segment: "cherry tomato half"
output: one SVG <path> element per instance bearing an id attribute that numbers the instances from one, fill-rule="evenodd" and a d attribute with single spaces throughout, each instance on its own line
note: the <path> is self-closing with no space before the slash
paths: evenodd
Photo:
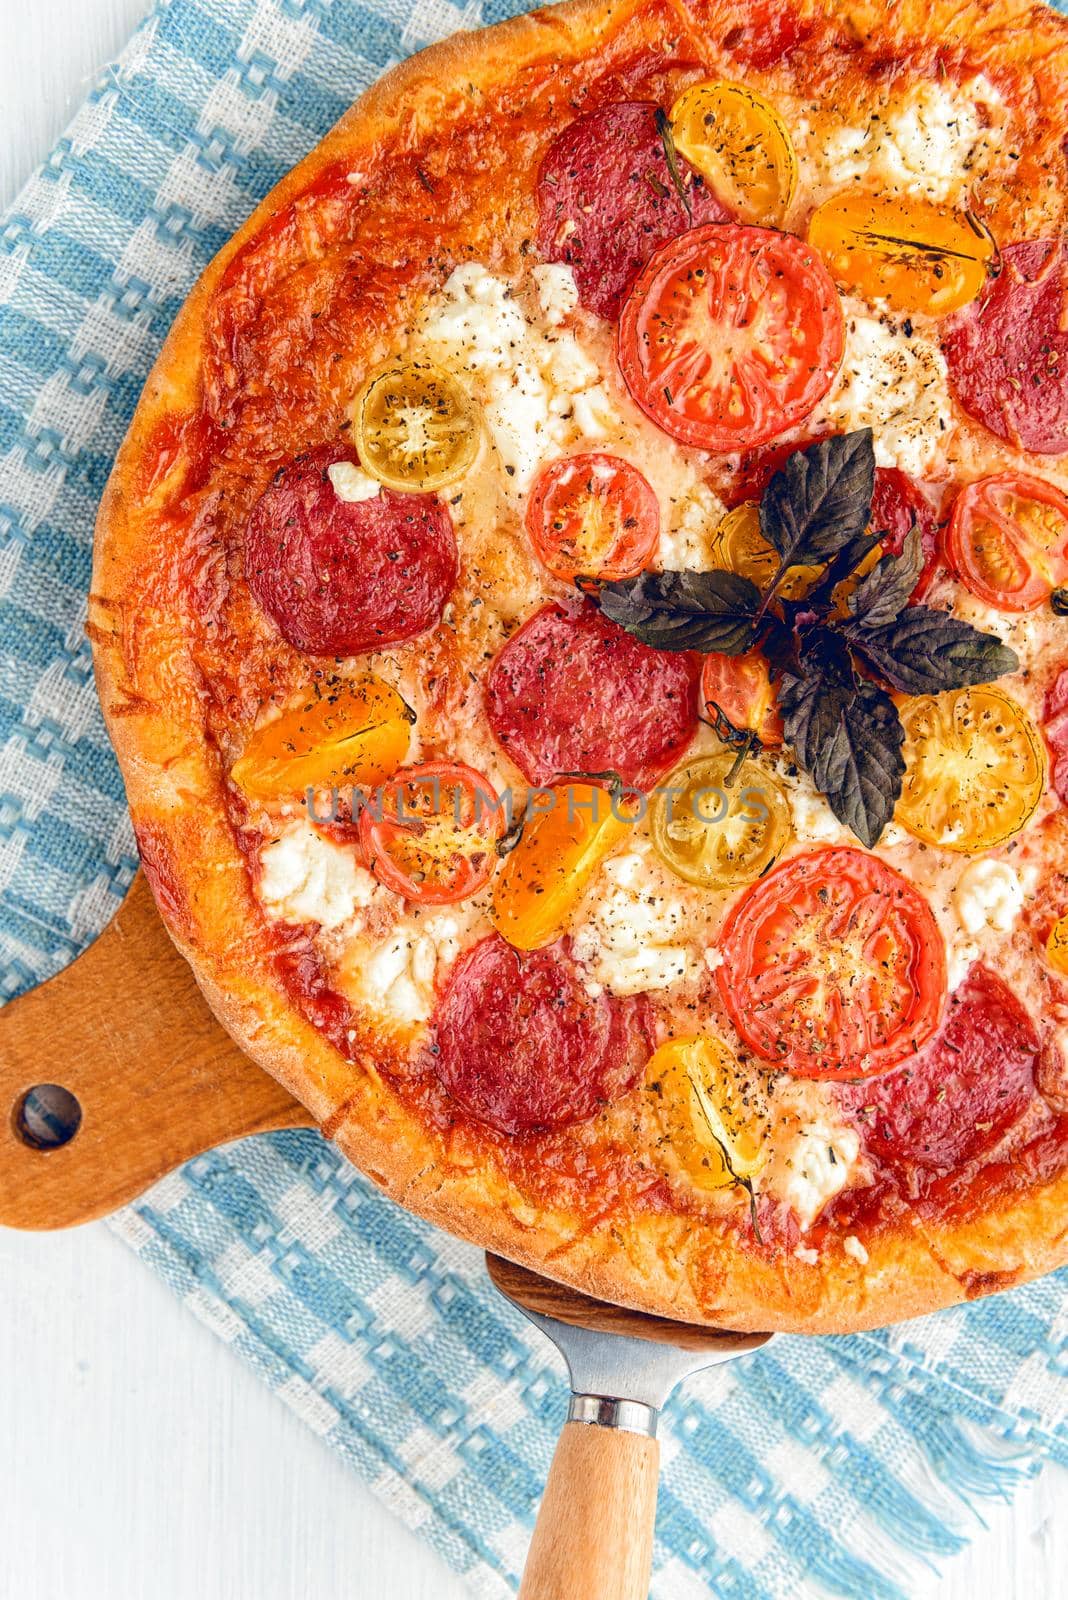
<path id="1" fill-rule="evenodd" d="M 821 253 L 836 281 L 870 299 L 882 299 L 898 311 L 942 316 L 969 303 L 982 292 L 998 249 L 988 230 L 969 214 L 920 198 L 905 198 L 849 191 L 827 200 L 815 211 L 809 225 L 809 242 Z"/>
<path id="2" fill-rule="evenodd" d="M 403 492 L 432 492 L 461 477 L 476 457 L 482 434 L 478 407 L 454 376 L 428 361 L 393 358 L 373 372 L 358 395 L 353 411 L 353 441 L 363 470 L 388 487 Z"/>
<path id="3" fill-rule="evenodd" d="M 717 526 L 713 539 L 712 555 L 714 564 L 748 578 L 763 590 L 778 573 L 780 558 L 774 548 L 765 538 L 760 528 L 759 505 L 756 501 L 745 501 L 728 511 Z M 799 599 L 823 571 L 821 566 L 794 565 L 788 568 L 778 587 L 778 594 L 787 599 Z"/>
<path id="4" fill-rule="evenodd" d="M 471 896 L 487 882 L 496 864 L 495 844 L 504 831 L 505 814 L 495 791 L 483 776 L 463 764 L 432 762 L 403 769 L 367 800 L 359 820 L 359 841 L 369 868 L 383 885 L 418 904 L 445 904 Z"/>
<path id="5" fill-rule="evenodd" d="M 701 693 L 707 716 L 714 720 L 717 707 L 734 727 L 753 730 L 762 745 L 770 747 L 781 745 L 784 737 L 782 718 L 777 703 L 776 691 L 771 682 L 767 660 L 759 650 L 735 656 L 711 652 L 704 657 L 701 681 Z"/>
<path id="6" fill-rule="evenodd" d="M 768 1112 L 755 1085 L 748 1083 L 731 1051 L 716 1035 L 708 1034 L 671 1039 L 657 1049 L 647 1065 L 645 1083 L 656 1117 L 665 1131 L 665 1146 L 657 1147 L 676 1162 L 691 1182 L 705 1189 L 721 1188 L 756 1175 L 767 1158 Z"/>
<path id="7" fill-rule="evenodd" d="M 726 959 L 716 975 L 723 1003 L 742 1040 L 760 1057 L 802 1077 L 834 1079 L 883 1073 L 921 1046 L 939 1024 L 946 991 L 945 945 L 930 905 L 907 880 L 877 857 L 850 847 L 836 847 L 795 855 L 768 874 L 739 899 L 728 916 L 718 941 Z"/>
<path id="8" fill-rule="evenodd" d="M 675 145 L 688 162 L 708 180 L 714 194 L 743 222 L 780 226 L 796 190 L 798 167 L 790 138 L 782 118 L 764 98 L 745 86 L 723 82 L 694 84 L 681 95 L 672 108 L 671 119 Z"/>
<path id="9" fill-rule="evenodd" d="M 634 576 L 649 564 L 658 546 L 661 515 L 656 494 L 640 471 L 624 459 L 608 454 L 586 453 L 553 461 L 538 475 L 527 504 L 526 527 L 538 559 L 555 576 L 568 583 L 581 574 L 612 581 Z"/>
<path id="10" fill-rule="evenodd" d="M 739 765 L 734 751 L 726 750 L 690 762 L 676 769 L 656 790 L 651 808 L 651 827 L 654 849 L 667 866 L 684 880 L 708 889 L 727 890 L 752 882 L 765 872 L 793 836 L 791 812 L 781 788 L 755 760 L 743 759 Z"/>
<path id="11" fill-rule="evenodd" d="M 280 798 L 343 783 L 376 784 L 394 773 L 407 754 L 414 715 L 395 688 L 370 673 L 353 678 L 332 677 L 317 683 L 302 695 L 299 703 L 255 731 L 231 773 L 232 780 L 248 795 L 260 799 Z"/>
<path id="12" fill-rule="evenodd" d="M 837 290 L 815 250 L 793 236 L 762 228 L 712 223 L 688 231 L 657 250 L 639 276 L 622 307 L 617 351 L 622 375 L 635 402 L 664 431 L 688 445 L 722 454 L 761 444 L 803 420 L 832 385 L 844 352 L 844 325 Z"/>
<path id="13" fill-rule="evenodd" d="M 946 539 L 947 553 L 962 582 L 981 600 L 1006 612 L 1030 612 L 1048 600 L 1054 590 L 1068 582 L 1068 496 L 1048 482 L 1010 471 L 983 479 L 964 488 L 954 504 Z"/>
<path id="14" fill-rule="evenodd" d="M 1046 949 L 1047 960 L 1055 972 L 1068 977 L 1068 913 L 1065 913 L 1055 922 L 1048 935 Z"/>

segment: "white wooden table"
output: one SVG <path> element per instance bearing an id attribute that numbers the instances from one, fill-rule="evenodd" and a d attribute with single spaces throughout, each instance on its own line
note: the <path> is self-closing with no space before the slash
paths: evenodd
<path id="1" fill-rule="evenodd" d="M 100 1225 L 50 1237 L 0 1232 L 0 1592 L 17 1600 L 298 1600 L 460 1600 L 468 1591 L 289 1413 Z M 97 69 L 115 54 L 141 15 L 143 0 L 0 0 L 0 203 L 5 205 L 63 127 Z M 988 1528 L 944 1576 L 918 1590 L 914 1600 L 1002 1600 L 1009 1597 L 1057 1600 L 1068 1584 L 1068 1474 L 1049 1472 L 1021 1492 L 1011 1510 L 993 1504 L 986 1512 Z"/>

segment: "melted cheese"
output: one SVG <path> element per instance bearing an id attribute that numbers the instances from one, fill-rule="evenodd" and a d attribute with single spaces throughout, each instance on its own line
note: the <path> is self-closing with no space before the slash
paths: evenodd
<path id="1" fill-rule="evenodd" d="M 328 476 L 338 498 L 349 503 L 360 503 L 377 497 L 382 489 L 378 481 L 360 469 L 355 463 L 344 461 L 335 463 L 328 468 Z"/>
<path id="2" fill-rule="evenodd" d="M 348 997 L 374 1014 L 388 1026 L 405 1030 L 428 1021 L 433 1008 L 439 971 L 443 978 L 460 954 L 464 937 L 472 922 L 469 907 L 445 907 L 431 914 L 400 916 L 388 933 L 376 939 L 359 939 L 346 953 L 343 965 L 343 988 Z"/>
<path id="3" fill-rule="evenodd" d="M 1008 861 L 980 858 L 965 868 L 958 881 L 954 893 L 957 915 L 962 928 L 967 935 L 974 938 L 989 929 L 1007 933 L 1012 929 L 1024 905 L 1024 890 L 1015 868 Z"/>
<path id="4" fill-rule="evenodd" d="M 1002 144 L 1005 115 L 999 92 L 989 81 L 979 77 L 961 86 L 925 80 L 893 95 L 886 104 L 863 119 L 848 123 L 821 108 L 797 120 L 796 138 L 813 204 L 848 187 L 865 187 L 884 192 L 921 196 L 939 202 L 960 203 L 973 181 L 995 163 Z"/>
<path id="5" fill-rule="evenodd" d="M 663 519 L 657 561 L 662 570 L 706 570 L 716 564 L 713 547 L 715 532 L 725 513 L 724 502 L 706 485 L 697 480 L 669 503 L 667 518 Z"/>

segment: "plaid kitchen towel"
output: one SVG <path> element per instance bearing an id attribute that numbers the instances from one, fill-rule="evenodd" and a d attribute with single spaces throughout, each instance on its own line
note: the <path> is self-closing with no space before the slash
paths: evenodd
<path id="1" fill-rule="evenodd" d="M 170 0 L 148 18 L 3 220 L 0 277 L 0 975 L 9 997 L 60 968 L 106 924 L 137 863 L 119 777 L 98 715 L 83 625 L 95 507 L 149 365 L 196 274 L 266 192 L 388 63 L 456 29 L 494 20 L 516 6 L 491 0 Z M 561 1368 L 551 1349 L 489 1288 L 477 1253 L 395 1209 L 314 1134 L 285 1132 L 198 1158 L 117 1219 L 114 1228 L 336 1450 L 484 1596 L 506 1596 L 514 1586 L 566 1398 Z M 666 1416 L 654 1592 L 664 1600 L 784 1600 L 815 1591 L 873 1600 L 907 1595 L 918 1571 L 957 1551 L 977 1525 L 976 1507 L 1052 1457 L 1068 1463 L 1068 1274 L 877 1335 L 777 1343 L 770 1351 L 688 1383 Z"/>

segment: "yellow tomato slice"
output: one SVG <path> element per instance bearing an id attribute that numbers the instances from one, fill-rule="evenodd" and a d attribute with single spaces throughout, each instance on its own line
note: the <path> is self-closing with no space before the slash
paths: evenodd
<path id="1" fill-rule="evenodd" d="M 675 145 L 688 162 L 706 178 L 716 196 L 743 222 L 780 226 L 796 191 L 798 166 L 790 138 L 782 118 L 764 98 L 745 86 L 724 82 L 695 84 L 681 95 L 672 108 L 671 121 Z"/>
<path id="2" fill-rule="evenodd" d="M 357 398 L 353 412 L 354 442 L 362 469 L 388 487 L 405 492 L 432 492 L 456 481 L 472 464 L 480 442 L 480 420 L 476 404 L 456 378 L 426 360 L 403 360 L 395 357 L 370 376 Z"/>
<path id="3" fill-rule="evenodd" d="M 766 1160 L 767 1113 L 758 1090 L 743 1078 L 739 1065 L 729 1048 L 715 1035 L 705 1034 L 669 1040 L 655 1052 L 646 1069 L 646 1090 L 655 1100 L 669 1152 L 696 1185 L 713 1190 L 754 1177 Z"/>
<path id="4" fill-rule="evenodd" d="M 1053 926 L 1048 937 L 1046 949 L 1047 958 L 1051 967 L 1060 974 L 1068 977 L 1068 913 L 1064 913 Z"/>
<path id="5" fill-rule="evenodd" d="M 300 703 L 255 731 L 230 776 L 247 795 L 259 799 L 281 798 L 342 783 L 377 784 L 391 775 L 406 758 L 414 715 L 395 688 L 369 673 L 355 678 L 331 678 L 303 693 Z"/>
<path id="6" fill-rule="evenodd" d="M 690 883 L 716 890 L 732 889 L 755 881 L 779 855 L 793 833 L 790 807 L 780 787 L 756 761 L 746 758 L 737 766 L 735 752 L 728 750 L 681 765 L 656 789 L 650 809 L 653 845 L 660 857 L 671 870 Z"/>
<path id="7" fill-rule="evenodd" d="M 1046 763 L 1041 737 L 1023 709 L 1001 690 L 981 686 L 907 699 L 899 709 L 906 736 L 903 751 L 906 767 L 902 791 L 895 813 L 896 820 L 919 839 L 955 851 L 973 853 L 998 845 L 1021 829 L 1035 811 L 1045 787 Z"/>
<path id="8" fill-rule="evenodd" d="M 902 198 L 853 191 L 833 197 L 817 208 L 809 224 L 809 242 L 819 251 L 832 275 L 841 284 L 870 299 L 885 299 L 895 310 L 942 316 L 969 303 L 981 292 L 998 256 L 994 238 L 974 216 L 924 199 Z"/>
<path id="9" fill-rule="evenodd" d="M 779 565 L 779 555 L 761 533 L 759 518 L 759 504 L 754 501 L 746 501 L 728 511 L 715 530 L 712 542 L 712 564 L 726 569 L 748 578 L 762 589 L 773 579 Z M 795 599 L 801 596 L 822 570 L 818 567 L 796 566 L 788 569 L 777 592 L 785 598 Z"/>
<path id="10" fill-rule="evenodd" d="M 504 860 L 495 879 L 491 917 L 502 936 L 518 949 L 533 950 L 554 942 L 563 932 L 569 915 L 603 859 L 633 827 L 633 820 L 618 803 L 614 810 L 608 790 L 576 781 L 552 789 L 552 808 L 538 810 L 525 822 L 519 840 Z"/>

